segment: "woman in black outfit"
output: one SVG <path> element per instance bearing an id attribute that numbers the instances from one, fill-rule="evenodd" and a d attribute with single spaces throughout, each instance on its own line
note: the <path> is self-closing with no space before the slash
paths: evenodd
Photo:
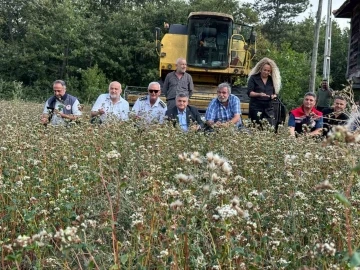
<path id="1" fill-rule="evenodd" d="M 269 125 L 275 125 L 274 116 L 274 110 L 272 104 L 272 100 L 276 98 L 280 90 L 281 84 L 281 79 L 278 67 L 277 66 L 274 61 L 268 58 L 262 58 L 256 65 L 252 70 L 249 75 L 248 84 L 248 91 L 247 93 L 250 98 L 249 110 L 249 114 L 251 121 L 257 124 L 261 125 L 260 120 L 265 119 L 271 124 Z"/>

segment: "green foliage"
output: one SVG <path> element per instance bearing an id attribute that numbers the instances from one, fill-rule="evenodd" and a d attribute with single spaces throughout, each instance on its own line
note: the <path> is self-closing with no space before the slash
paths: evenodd
<path id="1" fill-rule="evenodd" d="M 96 66 L 86 69 L 88 70 L 82 71 L 82 84 L 81 82 L 82 87 L 82 91 L 81 95 L 77 95 L 78 98 L 84 102 L 88 103 L 94 102 L 99 95 L 101 93 L 106 92 L 107 86 L 107 80 L 104 73 L 99 69 L 97 65 L 94 65 Z"/>
<path id="2" fill-rule="evenodd" d="M 27 99 L 27 95 L 28 87 L 24 87 L 22 82 L 14 81 L 10 82 L 0 79 L 0 99 L 11 100 L 16 100 L 18 101 Z"/>
<path id="3" fill-rule="evenodd" d="M 250 4 L 240 4 L 233 0 L 220 1 L 211 0 L 121 1 L 97 1 L 85 0 L 81 1 L 69 0 L 60 1 L 48 0 L 10 0 L 0 2 L 0 68 L 1 78 L 9 86 L 1 88 L 0 97 L 12 98 L 13 81 L 22 83 L 22 89 L 26 89 L 26 98 L 43 100 L 51 94 L 51 83 L 57 79 L 65 79 L 70 93 L 78 96 L 85 101 L 94 99 L 96 85 L 87 87 L 92 94 L 83 92 L 83 71 L 96 66 L 102 73 L 98 74 L 102 79 L 106 78 L 110 81 L 116 80 L 126 85 L 146 86 L 149 82 L 158 79 L 158 57 L 155 52 L 154 35 L 154 28 L 163 26 L 163 22 L 185 24 L 190 11 L 214 11 L 232 14 L 235 21 L 252 24 L 262 19 L 262 23 L 256 26 L 258 32 L 263 33 L 259 39 L 259 56 L 268 56 L 267 49 L 276 54 L 274 49 L 289 48 L 298 54 L 287 54 L 296 57 L 291 62 L 299 60 L 301 54 L 311 55 L 313 35 L 313 18 L 309 17 L 302 22 L 296 23 L 291 21 L 307 4 L 307 0 L 298 1 L 280 0 L 263 0 L 257 2 L 254 10 Z M 348 32 L 341 30 L 334 22 L 333 27 L 331 70 L 332 81 L 331 86 L 335 89 L 340 89 L 345 82 Z M 308 73 L 299 73 L 295 70 L 281 70 L 284 75 L 284 82 L 288 81 L 286 73 L 297 74 L 304 79 L 297 79 L 288 86 L 294 89 L 294 93 L 284 95 L 290 107 L 297 103 L 299 89 L 307 85 Z M 323 54 L 324 27 L 322 27 L 318 63 L 318 74 L 321 74 Z M 101 83 L 96 79 L 91 79 L 88 83 Z M 286 65 L 284 60 L 284 67 L 294 68 L 294 65 Z M 95 73 L 89 77 L 96 78 Z M 285 92 L 290 91 L 283 88 Z M 282 57 L 280 53 L 277 57 Z M 301 67 L 301 72 L 305 70 Z"/>
<path id="4" fill-rule="evenodd" d="M 273 42 L 279 48 L 282 43 L 287 41 L 288 34 L 291 33 L 292 27 L 293 25 L 292 20 L 298 15 L 306 10 L 309 4 L 309 0 L 300 0 L 296 1 L 290 0 L 262 0 L 256 1 L 253 5 L 254 9 L 261 15 L 262 22 L 263 20 L 262 32 L 265 37 Z"/>

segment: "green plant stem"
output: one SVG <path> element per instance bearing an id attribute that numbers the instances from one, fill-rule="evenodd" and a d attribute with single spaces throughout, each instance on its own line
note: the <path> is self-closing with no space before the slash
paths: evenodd
<path id="1" fill-rule="evenodd" d="M 102 170 L 102 166 L 100 161 L 99 160 L 100 177 L 106 194 L 109 204 L 111 213 L 112 223 L 111 221 L 112 235 L 112 240 L 113 252 L 114 262 L 116 266 L 117 266 L 119 270 L 121 269 L 120 267 L 118 255 L 118 249 L 116 233 L 115 222 L 116 222 L 113 210 L 113 206 L 112 204 L 111 197 L 107 189 L 106 181 L 105 180 L 103 176 Z"/>

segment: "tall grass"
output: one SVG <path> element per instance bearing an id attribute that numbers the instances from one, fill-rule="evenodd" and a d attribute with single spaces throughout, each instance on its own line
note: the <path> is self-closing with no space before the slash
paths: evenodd
<path id="1" fill-rule="evenodd" d="M 0 233 L 1 269 L 220 269 L 346 269 L 356 265 L 360 238 L 359 224 L 360 188 L 359 175 L 353 170 L 360 157 L 359 145 L 355 143 L 346 144 L 337 138 L 327 144 L 304 137 L 296 139 L 289 137 L 285 126 L 276 134 L 269 130 L 240 133 L 230 129 L 222 129 L 210 134 L 192 132 L 184 133 L 170 125 L 139 129 L 134 121 L 97 126 L 91 125 L 85 116 L 79 124 L 68 127 L 44 127 L 38 123 L 43 106 L 32 103 L 0 101 L 1 140 L 0 145 Z"/>

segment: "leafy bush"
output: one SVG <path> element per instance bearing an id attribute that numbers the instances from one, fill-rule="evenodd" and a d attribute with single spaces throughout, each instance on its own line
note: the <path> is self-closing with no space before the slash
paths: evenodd
<path id="1" fill-rule="evenodd" d="M 108 81 L 107 83 L 107 79 L 105 75 L 102 71 L 96 64 L 95 66 L 94 66 L 83 71 L 82 72 L 82 83 L 80 89 L 79 89 L 81 94 L 79 96 L 82 100 L 82 102 L 90 103 L 95 101 L 96 99 L 101 93 L 106 92 Z"/>

